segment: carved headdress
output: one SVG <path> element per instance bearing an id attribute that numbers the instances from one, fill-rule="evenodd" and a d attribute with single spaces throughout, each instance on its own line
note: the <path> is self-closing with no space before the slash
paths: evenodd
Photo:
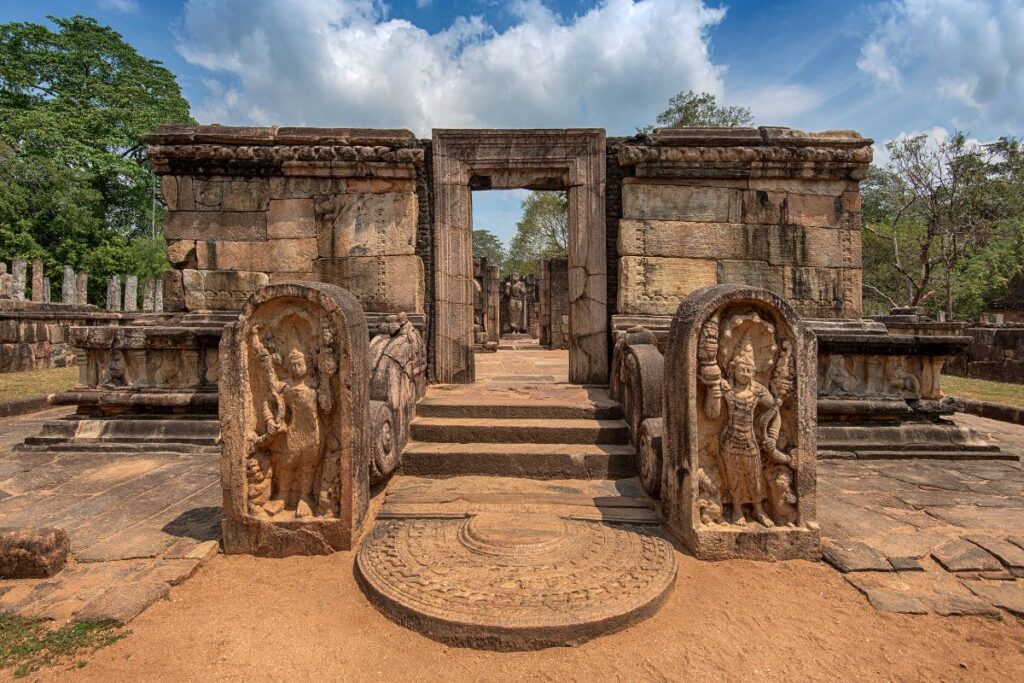
<path id="1" fill-rule="evenodd" d="M 730 367 L 734 367 L 738 365 L 745 364 L 756 369 L 756 362 L 753 344 L 750 338 L 749 334 L 745 334 L 735 349 L 733 357 L 730 363 Z"/>

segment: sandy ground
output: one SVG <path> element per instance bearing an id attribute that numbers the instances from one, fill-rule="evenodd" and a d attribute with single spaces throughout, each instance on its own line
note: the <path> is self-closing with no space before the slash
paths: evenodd
<path id="1" fill-rule="evenodd" d="M 770 680 L 1024 680 L 1024 621 L 1007 616 L 1000 620 L 977 617 L 906 616 L 877 611 L 830 566 L 799 561 L 771 564 L 742 561 L 704 563 L 680 553 L 677 586 L 657 616 L 628 630 L 573 648 L 557 648 L 531 653 L 497 653 L 447 647 L 392 623 L 368 603 L 353 580 L 353 552 L 324 557 L 274 560 L 219 555 L 187 583 L 173 590 L 168 600 L 158 602 L 131 624 L 131 636 L 90 656 L 82 669 L 62 667 L 40 672 L 40 680 L 254 681 L 269 680 L 548 680 L 552 681 L 659 680 L 734 680 L 739 676 Z"/>

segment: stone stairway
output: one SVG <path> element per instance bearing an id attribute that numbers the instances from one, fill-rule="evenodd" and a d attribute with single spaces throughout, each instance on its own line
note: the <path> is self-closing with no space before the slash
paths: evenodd
<path id="1" fill-rule="evenodd" d="M 534 479 L 617 479 L 635 476 L 635 452 L 629 441 L 629 432 L 619 404 L 609 398 L 605 388 L 555 384 L 517 385 L 478 384 L 466 386 L 441 385 L 431 387 L 417 406 L 417 415 L 411 424 L 411 439 L 403 452 L 402 474 L 430 477 L 445 477 L 479 475 L 520 477 Z"/>

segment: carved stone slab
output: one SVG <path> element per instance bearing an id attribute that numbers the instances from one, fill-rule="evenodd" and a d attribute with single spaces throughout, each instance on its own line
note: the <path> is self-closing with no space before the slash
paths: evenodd
<path id="1" fill-rule="evenodd" d="M 219 407 L 223 438 L 221 469 L 224 504 L 223 528 L 225 552 L 275 557 L 318 554 L 350 549 L 357 539 L 367 510 L 370 447 L 368 337 L 365 315 L 353 294 L 327 283 L 287 282 L 266 286 L 255 293 L 243 307 L 237 321 L 225 328 L 220 347 Z"/>
<path id="2" fill-rule="evenodd" d="M 671 325 L 665 358 L 662 508 L 665 524 L 701 559 L 741 558 L 767 560 L 820 559 L 820 536 L 815 518 L 816 340 L 785 301 L 765 290 L 739 285 L 718 285 L 697 290 L 680 304 Z"/>

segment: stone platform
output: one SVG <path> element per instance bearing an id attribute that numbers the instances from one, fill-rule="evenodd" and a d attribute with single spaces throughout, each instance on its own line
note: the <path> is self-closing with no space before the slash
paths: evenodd
<path id="1" fill-rule="evenodd" d="M 402 478 L 391 485 L 374 528 L 365 539 L 357 557 L 357 572 L 366 594 L 379 609 L 397 622 L 452 645 L 504 651 L 575 645 L 641 621 L 657 611 L 674 583 L 676 567 L 673 547 L 660 536 L 657 516 L 635 480 L 539 482 L 512 478 L 463 477 L 444 480 Z"/>

